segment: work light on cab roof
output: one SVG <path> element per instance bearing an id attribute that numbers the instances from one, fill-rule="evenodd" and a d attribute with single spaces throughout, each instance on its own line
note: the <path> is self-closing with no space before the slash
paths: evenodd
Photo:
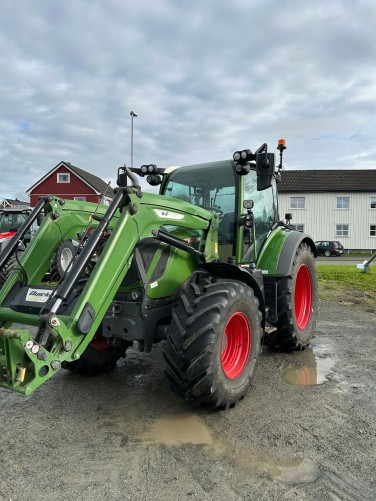
<path id="1" fill-rule="evenodd" d="M 161 180 L 162 180 L 158 172 L 158 167 L 154 164 L 147 164 L 141 166 L 137 173 L 143 178 L 146 174 L 147 176 L 146 181 L 152 186 L 157 186 L 161 184 Z"/>

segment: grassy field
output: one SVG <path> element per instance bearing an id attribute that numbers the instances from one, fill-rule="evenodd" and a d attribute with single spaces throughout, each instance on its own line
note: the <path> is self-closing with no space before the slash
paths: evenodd
<path id="1" fill-rule="evenodd" d="M 371 268 L 371 272 L 368 274 L 363 273 L 354 266 L 342 266 L 316 265 L 319 283 L 319 298 L 324 300 L 335 301 L 351 304 L 362 304 L 368 306 L 372 306 L 376 309 L 376 267 Z"/>

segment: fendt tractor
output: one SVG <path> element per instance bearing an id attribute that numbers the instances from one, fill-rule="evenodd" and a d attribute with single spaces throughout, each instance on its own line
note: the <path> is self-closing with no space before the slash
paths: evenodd
<path id="1" fill-rule="evenodd" d="M 263 345 L 284 351 L 301 350 L 308 345 L 314 333 L 317 314 L 317 283 L 315 267 L 316 248 L 310 236 L 292 229 L 289 216 L 282 222 L 278 214 L 277 186 L 285 143 L 281 139 L 278 146 L 281 163 L 275 168 L 275 153 L 269 153 L 265 143 L 254 153 L 248 149 L 235 152 L 231 160 L 162 169 L 151 163 L 137 168 L 119 167 L 115 195 L 109 206 L 61 199 L 51 196 L 43 197 L 0 255 L 0 272 L 17 251 L 18 244 L 37 219 L 40 226 L 0 290 L 0 386 L 28 395 L 62 368 L 84 374 L 96 374 L 111 369 L 135 342 L 141 352 L 150 352 L 154 344 L 162 341 L 166 375 L 172 390 L 180 397 L 193 404 L 213 408 L 230 408 L 244 396 L 251 384 Z M 72 258 L 57 282 L 46 281 L 53 258 L 66 243 L 77 241 Z M 137 176 L 143 177 L 151 186 L 159 186 L 160 194 L 143 193 Z"/>

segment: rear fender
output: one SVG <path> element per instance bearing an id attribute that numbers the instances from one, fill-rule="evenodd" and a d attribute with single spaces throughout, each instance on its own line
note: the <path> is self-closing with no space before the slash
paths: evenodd
<path id="1" fill-rule="evenodd" d="M 313 241 L 309 235 L 293 230 L 287 230 L 283 228 L 278 228 L 268 238 L 256 266 L 261 269 L 263 274 L 268 276 L 283 277 L 292 275 L 293 271 L 293 265 L 296 252 L 299 246 L 304 243 L 309 246 L 314 256 L 317 257 L 317 250 Z"/>
<path id="2" fill-rule="evenodd" d="M 313 241 L 308 235 L 297 232 L 292 232 L 285 242 L 279 257 L 276 273 L 279 276 L 285 276 L 292 275 L 293 271 L 293 265 L 295 257 L 296 252 L 298 248 L 302 243 L 307 244 L 310 248 L 315 258 L 317 257 L 317 251 Z"/>

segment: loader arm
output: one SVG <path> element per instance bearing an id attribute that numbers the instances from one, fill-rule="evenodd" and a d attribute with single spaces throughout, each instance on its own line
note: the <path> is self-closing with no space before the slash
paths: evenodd
<path id="1" fill-rule="evenodd" d="M 158 195 L 142 194 L 138 187 L 119 187 L 111 206 L 97 208 L 92 225 L 92 229 L 67 273 L 57 285 L 44 282 L 44 278 L 52 259 L 52 255 L 62 240 L 75 237 L 83 232 L 94 211 L 94 204 L 70 201 L 62 202 L 55 198 L 46 200 L 44 208 L 46 217 L 21 259 L 22 270 L 14 269 L 0 292 L 0 386 L 25 394 L 30 394 L 59 370 L 63 362 L 73 362 L 79 358 L 95 335 L 104 317 L 135 257 L 135 247 L 141 239 L 159 235 L 161 228 L 177 225 L 181 228 L 194 229 L 200 233 L 198 256 L 209 261 L 218 258 L 216 245 L 218 221 L 213 221 L 213 214 L 193 205 Z M 184 252 L 184 245 L 190 245 L 182 241 L 179 252 Z M 193 269 L 187 268 L 187 278 Z M 170 283 L 170 290 L 176 285 Z"/>

